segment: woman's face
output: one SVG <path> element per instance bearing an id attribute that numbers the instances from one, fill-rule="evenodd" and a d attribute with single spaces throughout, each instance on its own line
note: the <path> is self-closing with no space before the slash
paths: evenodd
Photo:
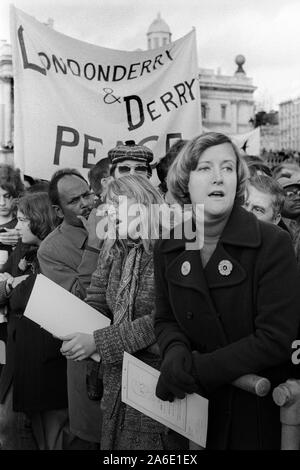
<path id="1" fill-rule="evenodd" d="M 232 146 L 228 143 L 224 143 L 209 148 L 204 151 L 199 159 L 196 169 L 190 173 L 188 188 L 193 206 L 197 204 L 203 204 L 205 219 L 210 220 L 230 213 L 235 200 L 237 185 L 237 159 Z"/>
<path id="2" fill-rule="evenodd" d="M 114 205 L 115 212 L 114 217 L 116 221 L 116 229 L 117 237 L 121 239 L 125 239 L 129 238 L 135 240 L 141 237 L 141 207 L 137 204 L 135 200 L 123 196 L 119 198 L 119 203 Z"/>
<path id="3" fill-rule="evenodd" d="M 38 237 L 31 232 L 30 225 L 30 221 L 22 212 L 18 210 L 17 215 L 18 222 L 16 226 L 16 229 L 18 229 L 23 243 L 28 244 L 39 245 L 40 241 Z"/>
<path id="4" fill-rule="evenodd" d="M 0 187 L 0 215 L 3 216 L 8 216 L 12 213 L 13 207 L 13 198 L 9 193 L 8 191 Z"/>

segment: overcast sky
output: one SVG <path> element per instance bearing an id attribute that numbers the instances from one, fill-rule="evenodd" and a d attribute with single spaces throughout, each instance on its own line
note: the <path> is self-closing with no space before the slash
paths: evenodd
<path id="1" fill-rule="evenodd" d="M 254 96 L 258 102 L 264 101 L 266 107 L 276 107 L 279 101 L 300 95 L 300 0 L 84 0 L 15 0 L 14 5 L 29 14 L 35 16 L 37 20 L 44 22 L 51 16 L 54 20 L 54 28 L 58 31 L 73 37 L 102 46 L 124 50 L 147 49 L 146 32 L 159 11 L 171 30 L 174 41 L 191 30 L 195 25 L 197 35 L 198 63 L 200 67 L 216 69 L 220 67 L 223 74 L 233 74 L 236 68 L 234 59 L 237 54 L 242 54 L 246 57 L 245 70 L 258 88 Z M 9 0 L 0 0 L 0 39 L 9 39 Z"/>

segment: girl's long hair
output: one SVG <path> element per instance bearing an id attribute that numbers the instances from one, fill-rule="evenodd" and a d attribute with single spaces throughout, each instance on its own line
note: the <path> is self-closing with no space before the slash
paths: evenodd
<path id="1" fill-rule="evenodd" d="M 104 196 L 104 207 L 118 206 L 120 197 L 127 197 L 131 202 L 136 203 L 141 216 L 139 220 L 140 230 L 141 236 L 140 240 L 147 252 L 151 251 L 155 242 L 159 237 L 160 229 L 160 217 L 159 213 L 160 207 L 164 202 L 161 196 L 148 179 L 142 176 L 137 176 L 128 175 L 120 178 L 111 180 L 108 184 Z M 119 239 L 118 235 L 114 237 L 107 236 L 103 242 L 100 256 L 105 259 L 109 258 L 114 253 L 126 249 L 127 244 L 127 240 Z"/>

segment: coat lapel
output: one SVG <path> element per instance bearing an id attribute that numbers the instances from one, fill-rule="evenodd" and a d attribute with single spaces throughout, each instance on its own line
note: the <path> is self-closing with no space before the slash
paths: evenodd
<path id="1" fill-rule="evenodd" d="M 211 310 L 216 314 L 211 294 L 210 289 L 220 287 L 230 287 L 239 284 L 245 280 L 247 274 L 236 255 L 236 247 L 245 247 L 254 248 L 260 246 L 261 240 L 258 222 L 254 215 L 249 213 L 235 204 L 215 251 L 203 271 L 199 250 L 185 250 L 186 243 L 191 241 L 184 238 L 170 241 L 165 244 L 163 248 L 163 252 L 170 252 L 170 261 L 167 268 L 166 274 L 169 281 L 181 287 L 189 289 L 193 289 L 203 294 Z M 231 268 L 230 272 L 227 276 L 221 268 L 225 261 Z M 189 272 L 182 268 L 184 264 L 189 267 Z"/>
<path id="2" fill-rule="evenodd" d="M 248 212 L 239 206 L 234 206 L 231 214 L 218 243 L 216 248 L 205 269 L 205 274 L 209 288 L 224 287 L 229 287 L 240 284 L 246 279 L 247 274 L 240 262 L 239 258 L 243 252 L 238 248 L 256 248 L 260 246 L 261 242 L 261 238 L 258 221 L 254 215 Z M 229 273 L 222 270 L 224 262 L 230 266 Z"/>
<path id="3" fill-rule="evenodd" d="M 246 273 L 245 269 L 241 266 L 237 259 L 232 256 L 225 248 L 223 244 L 219 243 L 216 248 L 212 256 L 206 266 L 205 271 L 205 275 L 209 288 L 225 287 L 229 287 L 240 284 L 246 277 Z M 225 263 L 228 267 L 227 273 L 223 268 Z"/>
<path id="4" fill-rule="evenodd" d="M 199 250 L 185 250 L 172 260 L 167 269 L 166 274 L 168 281 L 185 289 L 192 289 L 198 291 L 201 295 L 199 298 L 199 307 L 201 311 L 201 303 L 206 310 L 209 310 L 213 315 L 217 315 L 209 290 L 207 282 L 203 269 Z"/>

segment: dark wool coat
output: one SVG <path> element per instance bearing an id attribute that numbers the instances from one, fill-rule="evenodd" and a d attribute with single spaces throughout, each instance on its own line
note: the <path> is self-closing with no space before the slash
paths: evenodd
<path id="1" fill-rule="evenodd" d="M 21 259 L 25 257 L 26 253 L 30 251 L 32 247 L 23 243 L 19 241 L 13 251 L 10 255 L 1 272 L 5 272 L 10 274 L 15 277 L 31 273 L 31 269 L 29 265 L 24 265 L 22 269 L 19 268 L 19 263 Z M 6 395 L 12 382 L 13 377 L 14 357 L 15 352 L 14 348 L 10 344 L 6 344 L 6 364 L 3 368 L 3 374 L 0 381 L 0 403 L 4 402 Z M 8 300 L 6 296 L 4 286 L 0 287 L 0 297 L 1 303 L 7 307 Z M 2 323 L 0 327 L 1 328 L 5 327 L 5 342 L 7 343 L 7 323 Z M 9 309 L 8 311 L 8 319 L 9 317 Z M 12 325 L 11 328 L 12 331 Z"/>
<path id="2" fill-rule="evenodd" d="M 245 374 L 256 373 L 269 378 L 274 386 L 291 376 L 289 368 L 292 342 L 297 336 L 300 312 L 299 281 L 295 257 L 289 235 L 274 225 L 259 221 L 251 214 L 235 205 L 215 250 L 205 268 L 202 267 L 199 250 L 186 251 L 184 239 L 161 240 L 157 245 L 155 252 L 156 304 L 155 331 L 162 355 L 172 342 L 184 342 L 190 349 L 200 351 L 197 363 L 200 388 L 205 391 L 209 399 L 209 418 L 207 448 L 218 449 L 272 449 L 280 447 L 280 425 L 279 408 L 273 403 L 271 393 L 263 399 L 230 385 L 233 380 Z M 232 264 L 232 271 L 227 276 L 222 269 L 224 259 Z M 185 261 L 185 269 L 181 268 Z M 188 274 L 186 266 L 190 267 Z"/>
<path id="3" fill-rule="evenodd" d="M 0 382 L 0 399 L 3 401 L 10 385 L 13 381 L 13 409 L 17 411 L 34 412 L 67 408 L 67 391 L 66 360 L 60 353 L 61 342 L 29 319 L 23 316 L 28 301 L 36 278 L 36 274 L 25 272 L 30 276 L 14 289 L 9 299 L 8 339 L 7 346 L 7 362 L 3 370 Z M 36 257 L 32 262 L 37 263 Z"/>

